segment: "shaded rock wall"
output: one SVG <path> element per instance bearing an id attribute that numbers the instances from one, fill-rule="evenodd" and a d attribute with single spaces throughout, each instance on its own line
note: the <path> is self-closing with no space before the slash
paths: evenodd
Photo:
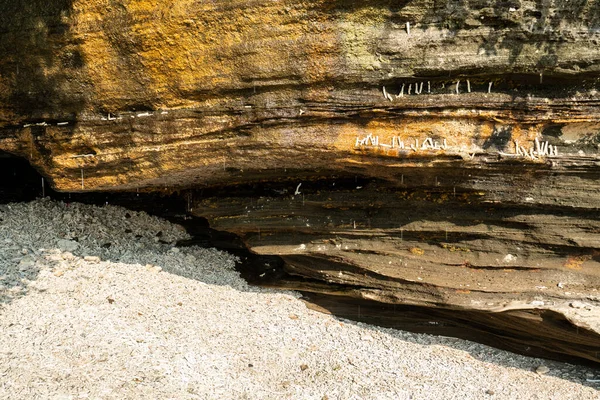
<path id="1" fill-rule="evenodd" d="M 413 306 L 434 323 L 448 324 L 445 313 L 476 323 L 476 328 L 467 337 L 529 354 L 557 357 L 562 354 L 598 363 L 600 352 L 600 226 L 597 201 L 583 202 L 579 190 L 549 183 L 548 179 L 563 179 L 574 184 L 583 177 L 571 178 L 543 170 L 524 170 L 521 165 L 492 170 L 444 167 L 403 170 L 404 183 L 339 176 L 322 181 L 304 181 L 295 195 L 297 186 L 264 184 L 244 191 L 195 192 L 189 199 L 193 213 L 207 217 L 212 228 L 237 233 L 251 250 L 259 254 L 280 256 L 285 261 L 281 268 L 267 266 L 255 274 L 253 284 L 310 292 L 317 303 L 339 315 L 361 319 L 357 307 L 365 307 L 361 317 L 391 326 L 405 326 L 405 311 L 391 312 L 390 305 Z M 552 189 L 550 196 L 529 184 L 535 181 Z M 385 305 L 379 315 L 372 311 L 374 302 Z M 438 310 L 432 318 L 426 309 Z"/>

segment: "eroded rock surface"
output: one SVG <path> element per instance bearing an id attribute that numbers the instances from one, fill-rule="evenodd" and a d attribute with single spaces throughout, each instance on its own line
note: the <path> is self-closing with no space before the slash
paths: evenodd
<path id="1" fill-rule="evenodd" d="M 377 165 L 398 164 L 419 167 L 440 160 L 461 160 L 480 154 L 509 154 L 528 164 L 536 157 L 532 151 L 586 163 L 598 154 L 597 86 L 599 9 L 595 2 L 476 1 L 467 3 L 411 1 L 285 1 L 263 2 L 231 1 L 203 2 L 179 0 L 160 2 L 110 0 L 38 2 L 20 0 L 1 5 L 0 42 L 4 55 L 0 63 L 0 148 L 26 157 L 62 190 L 105 190 L 157 186 L 174 186 L 268 179 L 284 170 L 311 169 L 355 170 L 374 175 Z M 378 146 L 356 146 L 370 134 L 378 139 Z M 444 150 L 421 149 L 424 142 Z M 543 145 L 548 142 L 549 149 L 537 149 L 535 138 Z M 409 149 L 398 154 L 399 140 Z"/>
<path id="2" fill-rule="evenodd" d="M 253 252 L 280 255 L 286 262 L 285 273 L 302 277 L 299 281 L 281 274 L 262 283 L 387 303 L 492 313 L 500 322 L 489 326 L 527 325 L 512 341 L 526 341 L 527 335 L 539 335 L 539 347 L 598 363 L 598 289 L 600 285 L 600 179 L 599 59 L 600 11 L 596 1 L 435 1 L 224 1 L 65 0 L 49 2 L 17 0 L 0 4 L 0 149 L 26 158 L 60 191 L 78 191 L 206 189 L 189 192 L 190 211 L 209 218 L 214 227 L 239 234 Z"/>
<path id="3" fill-rule="evenodd" d="M 405 187 L 387 182 L 339 179 L 322 182 L 304 182 L 295 196 L 295 185 L 289 185 L 287 195 L 283 186 L 257 189 L 258 196 L 242 192 L 236 198 L 219 191 L 192 201 L 193 212 L 208 218 L 213 228 L 237 233 L 253 252 L 283 257 L 283 268 L 266 267 L 254 276 L 254 282 L 262 285 L 306 291 L 315 303 L 337 314 L 391 326 L 416 329 L 407 321 L 421 313 L 424 324 L 429 320 L 444 325 L 440 332 L 450 333 L 528 354 L 559 358 L 566 355 L 597 362 L 600 349 L 600 224 L 595 203 L 578 203 L 578 207 L 560 205 L 571 199 L 572 192 L 555 187 L 552 200 L 557 204 L 546 204 L 517 184 L 522 175 L 507 183 L 503 180 L 513 172 L 509 170 L 494 174 L 468 174 L 468 169 L 447 169 L 417 176 L 404 175 Z M 474 180 L 486 187 L 485 191 L 474 190 L 468 186 Z"/>

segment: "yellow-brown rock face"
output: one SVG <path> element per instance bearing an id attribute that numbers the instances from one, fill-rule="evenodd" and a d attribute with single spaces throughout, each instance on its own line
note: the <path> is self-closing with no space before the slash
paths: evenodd
<path id="1" fill-rule="evenodd" d="M 506 153 L 525 162 L 539 162 L 557 154 L 598 155 L 596 74 L 600 52 L 597 47 L 598 12 L 593 4 L 537 6 L 535 2 L 470 2 L 468 6 L 450 2 L 338 1 L 205 1 L 189 0 L 147 1 L 105 0 L 49 2 L 17 0 L 1 6 L 0 44 L 4 53 L 0 63 L 0 148 L 26 157 L 62 191 L 121 189 L 161 185 L 172 187 L 265 179 L 295 170 L 371 171 L 376 164 L 425 165 L 438 159 L 463 161 L 476 155 Z M 359 142 L 367 137 L 378 138 L 378 144 Z M 551 148 L 538 151 L 535 139 Z"/>

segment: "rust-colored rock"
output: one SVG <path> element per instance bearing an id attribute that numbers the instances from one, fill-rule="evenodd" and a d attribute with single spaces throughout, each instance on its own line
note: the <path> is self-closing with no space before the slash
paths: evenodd
<path id="1" fill-rule="evenodd" d="M 476 155 L 517 154 L 516 143 L 528 152 L 535 147 L 534 139 L 549 143 L 551 154 L 598 155 L 597 69 L 598 11 L 593 3 L 585 2 L 577 6 L 523 1 L 511 4 L 499 1 L 464 4 L 413 2 L 279 1 L 270 2 L 169 0 L 164 2 L 95 0 L 91 1 L 62 0 L 51 2 L 18 0 L 0 6 L 0 44 L 4 55 L 0 61 L 0 148 L 27 158 L 62 191 L 128 189 L 151 186 L 184 186 L 267 179 L 286 170 L 325 169 L 368 172 L 378 165 L 424 166 L 441 159 L 463 160 Z M 400 153 L 390 147 L 397 137 L 408 147 L 431 138 L 446 149 Z M 379 136 L 377 148 L 356 147 L 356 138 Z M 522 162 L 531 163 L 530 157 L 517 157 Z"/>
<path id="2" fill-rule="evenodd" d="M 539 347 L 549 348 L 565 338 L 553 351 L 598 363 L 600 264 L 600 228 L 597 215 L 600 199 L 599 39 L 600 15 L 596 2 L 477 1 L 473 2 L 371 1 L 229 1 L 62 0 L 49 2 L 17 0 L 0 4 L 0 149 L 28 159 L 59 191 L 165 190 L 206 189 L 190 194 L 190 210 L 209 219 L 215 228 L 238 233 L 253 252 L 280 255 L 286 261 L 285 273 L 304 277 L 297 281 L 281 276 L 264 284 L 407 306 L 436 307 L 509 317 L 497 321 L 535 321 L 529 334 L 540 335 Z M 571 322 L 546 331 L 545 317 L 557 322 L 556 314 Z M 578 340 L 572 329 L 587 330 Z"/>

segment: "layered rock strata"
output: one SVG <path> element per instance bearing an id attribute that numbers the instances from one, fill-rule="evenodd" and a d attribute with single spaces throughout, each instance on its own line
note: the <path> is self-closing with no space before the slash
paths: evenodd
<path id="1" fill-rule="evenodd" d="M 286 273 L 302 277 L 303 289 L 389 303 L 476 311 L 531 321 L 544 346 L 550 348 L 560 334 L 570 339 L 556 351 L 598 363 L 599 222 L 600 180 L 599 60 L 600 14 L 596 2 L 473 1 L 469 2 L 416 1 L 224 1 L 64 0 L 49 2 L 17 0 L 0 4 L 0 149 L 26 158 L 60 191 L 189 190 L 190 211 L 209 218 L 214 227 L 239 234 L 253 252 L 283 256 Z M 566 319 L 553 330 L 546 330 L 549 312 Z M 280 277 L 272 285 L 298 288 L 300 283 Z"/>
<path id="2" fill-rule="evenodd" d="M 598 7 L 592 2 L 571 3 L 522 1 L 506 2 L 441 2 L 343 1 L 205 2 L 178 0 L 159 2 L 110 0 L 38 2 L 20 0 L 1 5 L 0 30 L 0 148 L 27 158 L 61 190 L 107 190 L 245 181 L 280 175 L 281 170 L 329 168 L 335 170 L 372 169 L 392 163 L 420 167 L 437 161 L 498 154 L 530 164 L 544 159 L 531 153 L 589 158 L 598 154 L 597 72 L 599 55 Z M 377 147 L 357 146 L 357 142 L 371 135 L 380 138 Z M 406 153 L 388 146 L 398 145 L 403 142 Z M 535 138 L 549 150 L 536 148 Z"/>

